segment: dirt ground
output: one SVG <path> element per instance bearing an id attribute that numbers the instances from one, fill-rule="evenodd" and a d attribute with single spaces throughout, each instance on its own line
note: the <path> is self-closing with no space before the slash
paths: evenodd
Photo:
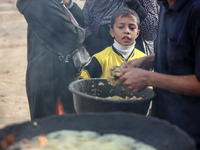
<path id="1" fill-rule="evenodd" d="M 24 122 L 30 120 L 29 110 L 28 103 L 26 95 L 25 82 L 26 71 L 27 59 L 27 44 L 26 40 L 27 32 L 27 24 L 24 18 L 18 11 L 16 7 L 16 0 L 0 0 L 0 129 L 12 124 Z M 76 3 L 82 8 L 84 4 L 84 1 L 77 1 Z"/>

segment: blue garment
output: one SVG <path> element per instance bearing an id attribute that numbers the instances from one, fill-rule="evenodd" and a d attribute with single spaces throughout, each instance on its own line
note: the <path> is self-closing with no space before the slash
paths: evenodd
<path id="1" fill-rule="evenodd" d="M 160 73 L 172 75 L 187 75 L 196 74 L 198 80 L 200 81 L 200 0 L 177 0 L 171 8 L 169 8 L 167 0 L 163 0 L 165 1 L 161 4 L 158 34 L 155 46 L 155 71 Z M 174 93 L 161 89 L 155 89 L 157 96 L 153 103 L 152 110 L 152 115 L 168 121 L 178 126 L 185 131 L 195 139 L 200 149 L 200 96 L 187 96 Z"/>

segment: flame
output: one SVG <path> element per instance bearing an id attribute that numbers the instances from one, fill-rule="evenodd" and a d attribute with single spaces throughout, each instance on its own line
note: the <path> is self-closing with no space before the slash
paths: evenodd
<path id="1" fill-rule="evenodd" d="M 40 134 L 42 135 L 39 135 L 38 142 L 38 147 L 41 147 L 47 143 L 47 139 L 45 135 L 44 134 Z"/>
<path id="2" fill-rule="evenodd" d="M 56 114 L 58 115 L 62 115 L 67 113 L 64 111 L 64 110 L 62 102 L 60 98 L 60 97 L 57 98 L 56 109 Z"/>
<path id="3" fill-rule="evenodd" d="M 7 147 L 11 145 L 15 142 L 15 138 L 14 135 L 10 134 L 8 134 L 0 143 L 1 148 L 5 149 Z"/>

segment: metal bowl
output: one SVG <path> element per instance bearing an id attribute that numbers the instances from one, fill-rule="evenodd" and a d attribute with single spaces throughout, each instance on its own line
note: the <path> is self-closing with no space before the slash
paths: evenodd
<path id="1" fill-rule="evenodd" d="M 11 125 L 4 128 L 0 130 L 0 142 L 8 135 L 12 134 L 16 138 L 16 142 L 17 142 L 23 139 L 30 139 L 41 134 L 47 134 L 55 131 L 66 130 L 70 130 L 83 131 L 85 130 L 90 131 L 94 131 L 101 134 L 117 134 L 124 135 L 128 136 L 152 146 L 158 150 L 195 150 L 195 144 L 192 138 L 178 127 L 173 125 L 166 121 L 161 120 L 153 117 L 145 117 L 145 116 L 132 113 L 114 112 L 109 113 L 86 113 L 78 115 L 74 114 L 70 114 L 58 116 L 51 116 L 33 120 L 37 123 L 37 127 L 30 121 L 24 123 Z M 1 145 L 0 149 L 1 150 Z"/>
<path id="2" fill-rule="evenodd" d="M 146 115 L 151 101 L 155 94 L 153 90 L 149 88 L 147 88 L 140 92 L 135 93 L 127 89 L 121 84 L 118 86 L 113 86 L 109 85 L 106 79 L 98 78 L 93 78 L 89 79 L 85 79 L 79 80 L 72 82 L 69 86 L 69 90 L 72 92 L 73 96 L 74 107 L 77 114 L 79 114 L 89 112 L 112 112 L 116 111 L 123 112 L 131 112 L 143 115 Z M 135 96 L 138 97 L 142 97 L 142 99 L 138 100 L 124 100 L 110 99 L 106 98 L 109 96 L 121 96 L 119 97 L 125 98 L 126 96 L 131 97 Z"/>

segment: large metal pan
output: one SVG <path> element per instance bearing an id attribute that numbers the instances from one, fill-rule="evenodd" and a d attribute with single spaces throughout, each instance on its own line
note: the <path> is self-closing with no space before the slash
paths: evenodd
<path id="1" fill-rule="evenodd" d="M 73 98 L 75 110 L 78 114 L 82 113 L 91 112 L 110 112 L 117 111 L 128 112 L 132 112 L 143 115 L 146 115 L 151 101 L 155 94 L 152 89 L 148 88 L 147 88 L 140 92 L 135 93 L 129 90 L 128 90 L 121 84 L 118 86 L 113 86 L 109 85 L 106 79 L 98 78 L 93 78 L 89 79 L 84 79 L 72 82 L 69 86 L 69 90 L 73 93 Z M 123 98 L 127 97 L 126 96 L 130 97 L 137 96 L 135 97 L 140 97 L 143 99 L 139 100 L 117 100 L 105 98 L 109 96 L 119 96 Z"/>
<path id="2" fill-rule="evenodd" d="M 28 139 L 32 137 L 37 136 L 40 134 L 46 134 L 55 131 L 66 129 L 79 130 L 77 131 L 86 130 L 95 131 L 103 134 L 106 133 L 112 133 L 126 135 L 134 138 L 152 146 L 159 150 L 195 150 L 194 141 L 184 132 L 177 127 L 170 124 L 168 122 L 159 120 L 155 118 L 149 117 L 144 116 L 131 113 L 122 113 L 115 112 L 111 113 L 89 113 L 78 115 L 73 114 L 69 115 L 55 116 L 48 117 L 36 120 L 38 125 L 34 127 L 33 122 L 27 122 L 20 124 L 12 125 L 0 130 L 0 142 L 7 134 L 13 134 L 16 138 L 17 142 L 18 141 L 25 138 Z"/>

